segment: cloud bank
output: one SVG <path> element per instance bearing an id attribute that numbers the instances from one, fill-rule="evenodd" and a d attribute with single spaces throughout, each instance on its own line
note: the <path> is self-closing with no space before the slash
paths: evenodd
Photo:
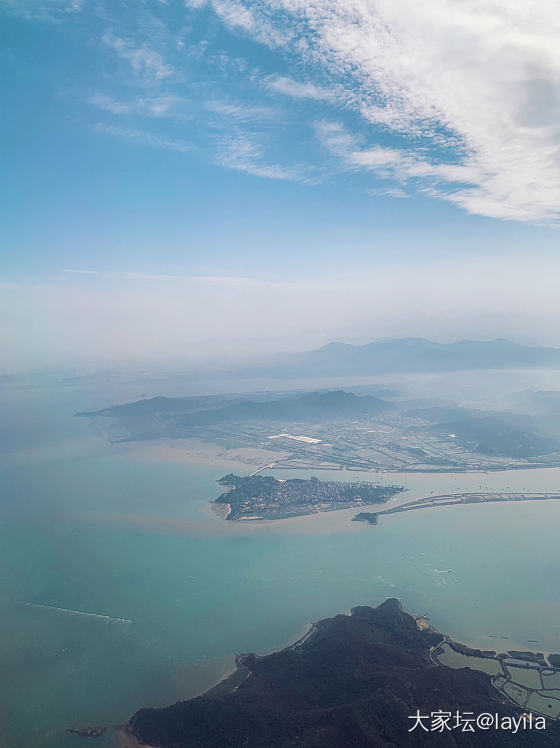
<path id="1" fill-rule="evenodd" d="M 329 178 L 339 170 L 369 174 L 376 194 L 417 194 L 451 203 L 467 213 L 500 219 L 552 224 L 560 217 L 560 31 L 558 4 L 550 0 L 411 0 L 187 0 L 178 14 L 160 0 L 147 0 L 131 18 L 125 6 L 101 0 L 94 4 L 77 0 L 0 0 L 0 8 L 34 19 L 50 19 L 69 24 L 88 13 L 100 48 L 119 65 L 120 82 L 137 93 L 126 100 L 101 90 L 92 93 L 88 101 L 109 116 L 145 118 L 152 137 L 128 137 L 129 142 L 164 147 L 185 139 L 154 130 L 166 122 L 198 121 L 200 138 L 206 132 L 210 161 L 262 178 L 301 181 L 306 168 L 316 182 Z M 307 142 L 305 128 L 315 130 L 324 149 L 324 163 L 317 163 L 318 149 L 307 147 L 307 166 L 299 152 L 294 166 L 289 165 L 298 142 Z M 294 107 L 292 138 L 287 138 L 288 119 L 279 114 L 276 130 L 270 99 L 280 107 Z M 230 37 L 217 44 L 207 18 L 209 12 Z M 239 51 L 238 36 L 267 49 L 265 66 L 251 44 Z M 124 129 L 142 133 L 142 127 L 120 127 L 108 122 L 117 138 Z M 228 123 L 234 118 L 244 129 L 232 136 Z"/>
<path id="2" fill-rule="evenodd" d="M 420 336 L 444 341 L 465 338 L 487 339 L 504 336 L 524 342 L 560 345 L 557 321 L 560 309 L 556 287 L 560 261 L 539 264 L 526 257 L 507 265 L 496 259 L 471 259 L 385 265 L 354 274 L 315 277 L 305 281 L 279 281 L 248 276 L 198 275 L 170 275 L 133 271 L 108 273 L 88 268 L 68 268 L 49 283 L 33 284 L 0 283 L 0 346 L 4 353 L 1 372 L 32 367 L 84 362 L 115 363 L 138 362 L 196 364 L 208 359 L 224 363 L 231 357 L 255 357 L 280 350 L 306 350 L 340 338 L 366 341 L 378 338 Z M 522 319 L 519 315 L 520 298 L 527 305 Z"/>
<path id="3" fill-rule="evenodd" d="M 232 31 L 245 33 L 274 48 L 281 46 L 346 90 L 351 104 L 371 128 L 369 135 L 373 141 L 380 130 L 403 141 L 399 148 L 365 147 L 356 139 L 339 155 L 345 168 L 368 170 L 454 204 L 471 214 L 526 221 L 553 221 L 560 214 L 560 35 L 560 16 L 557 3 L 544 0 L 536 5 L 528 0 L 398 0 L 249 0 L 232 3 L 209 0 L 216 13 Z M 268 84 L 282 94 L 319 99 L 330 97 L 320 85 L 277 77 Z"/>

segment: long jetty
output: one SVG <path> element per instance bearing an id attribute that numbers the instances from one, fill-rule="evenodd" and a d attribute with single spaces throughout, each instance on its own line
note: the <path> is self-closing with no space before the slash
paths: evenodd
<path id="1" fill-rule="evenodd" d="M 376 517 L 383 515 L 422 509 L 427 509 L 445 506 L 454 506 L 478 503 L 489 503 L 523 501 L 535 501 L 560 500 L 560 492 L 525 492 L 521 493 L 509 492 L 481 492 L 479 493 L 468 493 L 446 494 L 430 496 L 404 503 L 375 513 Z"/>

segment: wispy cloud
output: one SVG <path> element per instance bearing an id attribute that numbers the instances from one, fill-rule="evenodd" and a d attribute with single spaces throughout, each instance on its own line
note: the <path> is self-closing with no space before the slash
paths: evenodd
<path id="1" fill-rule="evenodd" d="M 306 181 L 306 176 L 302 171 L 301 167 L 290 167 L 274 164 L 266 161 L 264 155 L 262 146 L 254 138 L 247 134 L 238 134 L 221 138 L 218 151 L 217 161 L 219 165 L 255 176 L 273 180 Z"/>
<path id="2" fill-rule="evenodd" d="M 269 16 L 269 9 L 265 3 L 259 6 L 237 0 L 187 0 L 186 5 L 196 9 L 208 4 L 225 24 L 234 30 L 245 32 L 250 34 L 259 42 L 273 48 L 283 48 L 294 35 L 291 29 L 284 28 L 278 29 Z"/>
<path id="3" fill-rule="evenodd" d="M 90 102 L 93 106 L 113 114 L 129 114 L 135 110 L 135 105 L 130 102 L 119 101 L 105 95 L 100 94 L 96 94 L 90 98 Z"/>
<path id="4" fill-rule="evenodd" d="M 266 86 L 269 91 L 282 94 L 297 99 L 307 99 L 311 100 L 333 102 L 337 100 L 337 95 L 335 91 L 321 86 L 316 85 L 310 81 L 300 82 L 288 77 L 275 75 L 267 77 Z"/>
<path id="5" fill-rule="evenodd" d="M 373 196 L 386 196 L 394 198 L 405 199 L 413 197 L 407 192 L 403 189 L 399 187 L 388 187 L 386 188 L 376 188 L 369 191 Z"/>
<path id="6" fill-rule="evenodd" d="M 173 119 L 186 116 L 170 87 L 187 80 L 183 65 L 200 65 L 199 74 L 212 57 L 216 66 L 194 94 L 204 127 L 215 126 L 208 114 L 242 124 L 260 120 L 261 131 L 275 119 L 269 110 L 243 100 L 248 88 L 318 106 L 314 118 L 324 116 L 325 104 L 353 111 L 357 117 L 344 116 L 345 130 L 322 132 L 320 139 L 330 155 L 339 159 L 339 168 L 364 171 L 395 182 L 394 186 L 452 203 L 467 213 L 524 221 L 555 222 L 560 216 L 560 20 L 556 2 L 543 0 L 537 5 L 527 0 L 343 0 L 186 0 L 187 9 L 211 8 L 229 32 L 246 37 L 284 55 L 281 73 L 271 73 L 276 55 L 267 55 L 266 66 L 248 71 L 235 68 L 225 48 L 218 49 L 213 38 L 194 40 L 189 48 L 185 31 L 196 12 L 180 30 L 166 7 L 147 2 L 132 24 L 122 20 L 129 12 L 115 12 L 105 0 L 97 0 L 94 11 L 97 24 L 103 18 L 107 30 L 99 35 L 106 50 L 117 56 L 128 72 L 126 85 L 137 86 L 137 97 L 95 95 L 90 102 L 111 114 Z M 260 147 L 229 133 L 225 124 L 217 161 L 225 166 L 272 179 L 301 179 L 302 167 L 289 168 L 267 163 Z M 92 5 L 90 0 L 0 0 L 0 8 L 34 18 L 77 18 Z M 183 150 L 186 144 L 152 134 L 152 144 Z M 147 134 L 130 131 L 126 134 L 113 134 L 148 143 Z M 178 39 L 188 48 L 181 54 Z M 233 82 L 238 91 L 226 89 Z"/>
<path id="7" fill-rule="evenodd" d="M 166 63 L 161 53 L 151 48 L 145 43 L 138 44 L 134 40 L 122 38 L 115 35 L 111 30 L 102 35 L 104 43 L 116 52 L 118 56 L 129 64 L 136 76 L 148 83 L 157 83 L 169 78 L 175 73 L 173 67 Z"/>
<path id="8" fill-rule="evenodd" d="M 85 7 L 85 0 L 0 0 L 0 8 L 11 14 L 16 15 L 31 20 L 35 20 L 55 22 L 63 20 L 65 16 L 81 12 Z"/>
<path id="9" fill-rule="evenodd" d="M 98 276 L 103 279 L 108 280 L 114 279 L 135 281 L 152 280 L 160 280 L 164 281 L 173 280 L 189 280 L 190 276 L 178 274 L 165 274 L 130 270 L 126 271 L 118 271 L 82 269 L 65 268 L 61 272 L 65 274 L 91 276 Z"/>
<path id="10" fill-rule="evenodd" d="M 237 122 L 254 122 L 258 120 L 270 121 L 278 119 L 278 112 L 271 107 L 260 106 L 249 104 L 242 102 L 233 102 L 214 100 L 209 100 L 204 103 L 204 110 L 217 114 Z"/>
<path id="11" fill-rule="evenodd" d="M 102 123 L 95 123 L 94 129 L 107 135 L 120 138 L 136 144 L 186 153 L 193 150 L 193 145 L 180 140 L 158 136 L 150 132 L 131 129 L 121 127 Z"/>
<path id="12" fill-rule="evenodd" d="M 128 280 L 135 280 L 139 281 L 148 280 L 152 280 L 165 281 L 182 279 L 186 277 L 179 274 L 168 274 L 154 273 L 131 271 L 124 272 L 121 276 Z"/>
<path id="13" fill-rule="evenodd" d="M 302 58 L 345 88 L 353 91 L 352 104 L 371 128 L 372 141 L 381 129 L 411 139 L 393 163 L 381 164 L 402 177 L 421 179 L 439 180 L 439 189 L 424 185 L 433 195 L 456 204 L 467 212 L 507 219 L 531 221 L 554 220 L 560 216 L 560 90 L 557 84 L 560 74 L 560 17 L 555 2 L 539 2 L 538 11 L 530 0 L 508 1 L 408 0 L 347 0 L 343 3 L 330 0 L 248 0 L 229 3 L 213 0 L 209 3 L 228 26 L 247 33 L 270 46 L 271 27 L 293 54 Z M 350 158 L 350 167 L 375 168 L 389 156 L 374 148 Z M 319 97 L 321 88 L 299 88 L 287 79 L 278 78 L 275 87 L 293 96 Z M 405 155 L 421 149 L 422 157 Z"/>
<path id="14" fill-rule="evenodd" d="M 99 272 L 94 270 L 80 269 L 63 269 L 62 272 L 67 274 L 88 275 L 99 275 L 100 273 Z"/>
<path id="15" fill-rule="evenodd" d="M 412 183 L 421 191 L 431 196 L 451 200 L 462 191 L 461 185 L 475 185 L 479 174 L 470 164 L 459 164 L 434 163 L 423 158 L 413 150 L 377 146 L 363 147 L 359 139 L 347 130 L 341 123 L 329 121 L 321 121 L 316 124 L 316 133 L 321 144 L 338 158 L 347 169 L 372 171 L 379 178 L 402 184 Z M 398 197 L 411 197 L 400 187 L 385 187 L 376 190 L 375 193 Z M 457 188 L 455 193 L 450 192 L 451 183 Z"/>
<path id="16" fill-rule="evenodd" d="M 185 110 L 189 102 L 185 98 L 169 94 L 165 94 L 146 97 L 142 96 L 126 100 L 117 99 L 103 94 L 97 93 L 90 98 L 90 102 L 93 106 L 116 115 L 136 115 L 144 117 L 179 120 L 184 120 L 192 118 Z"/>

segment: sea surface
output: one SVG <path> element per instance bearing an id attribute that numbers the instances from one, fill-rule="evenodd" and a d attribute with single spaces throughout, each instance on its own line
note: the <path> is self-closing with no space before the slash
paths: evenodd
<path id="1" fill-rule="evenodd" d="M 377 527 L 349 521 L 356 511 L 333 512 L 284 521 L 244 524 L 224 522 L 210 510 L 208 502 L 220 493 L 215 481 L 232 466 L 145 459 L 134 445 L 111 447 L 86 419 L 75 418 L 73 413 L 130 397 L 87 392 L 70 387 L 13 389 L 1 395 L 0 462 L 0 748 L 79 748 L 84 741 L 65 732 L 70 727 L 123 724 L 140 706 L 169 704 L 190 697 L 213 685 L 232 665 L 232 656 L 238 652 L 275 650 L 298 638 L 312 621 L 346 611 L 357 604 L 376 604 L 390 596 L 400 598 L 407 611 L 429 615 L 433 625 L 464 643 L 496 649 L 521 648 L 560 652 L 560 501 L 441 508 L 384 516 Z M 458 490 L 560 491 L 560 469 L 480 474 L 434 475 L 363 474 L 364 479 L 406 484 L 407 491 L 395 501 Z M 112 746 L 116 737 L 111 731 L 95 745 Z M 332 479 L 349 477 L 343 471 L 313 474 Z"/>

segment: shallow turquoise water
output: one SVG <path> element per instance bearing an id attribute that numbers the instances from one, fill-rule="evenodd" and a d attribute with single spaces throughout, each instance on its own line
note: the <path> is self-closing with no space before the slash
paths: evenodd
<path id="1" fill-rule="evenodd" d="M 226 468 L 171 462 L 141 461 L 133 450 L 110 448 L 92 432 L 87 421 L 71 418 L 80 404 L 65 394 L 58 401 L 38 395 L 27 401 L 28 425 L 18 432 L 17 449 L 4 451 L 0 507 L 0 708 L 0 745 L 4 748 L 80 746 L 82 741 L 64 733 L 65 727 L 123 723 L 139 706 L 170 703 L 188 697 L 213 684 L 237 651 L 270 651 L 298 637 L 309 622 L 363 603 L 374 604 L 390 596 L 401 597 L 406 610 L 429 614 L 435 626 L 468 643 L 496 648 L 531 647 L 526 639 L 538 639 L 544 651 L 560 651 L 560 552 L 557 541 L 560 503 L 471 506 L 413 512 L 383 518 L 378 528 L 350 522 L 351 511 L 252 526 L 227 524 L 207 511 L 208 501 L 216 496 L 216 480 Z M 560 487 L 559 471 L 543 470 L 478 476 L 407 476 L 407 498 L 464 487 L 485 486 L 546 490 Z M 110 736 L 95 744 L 110 745 Z"/>

